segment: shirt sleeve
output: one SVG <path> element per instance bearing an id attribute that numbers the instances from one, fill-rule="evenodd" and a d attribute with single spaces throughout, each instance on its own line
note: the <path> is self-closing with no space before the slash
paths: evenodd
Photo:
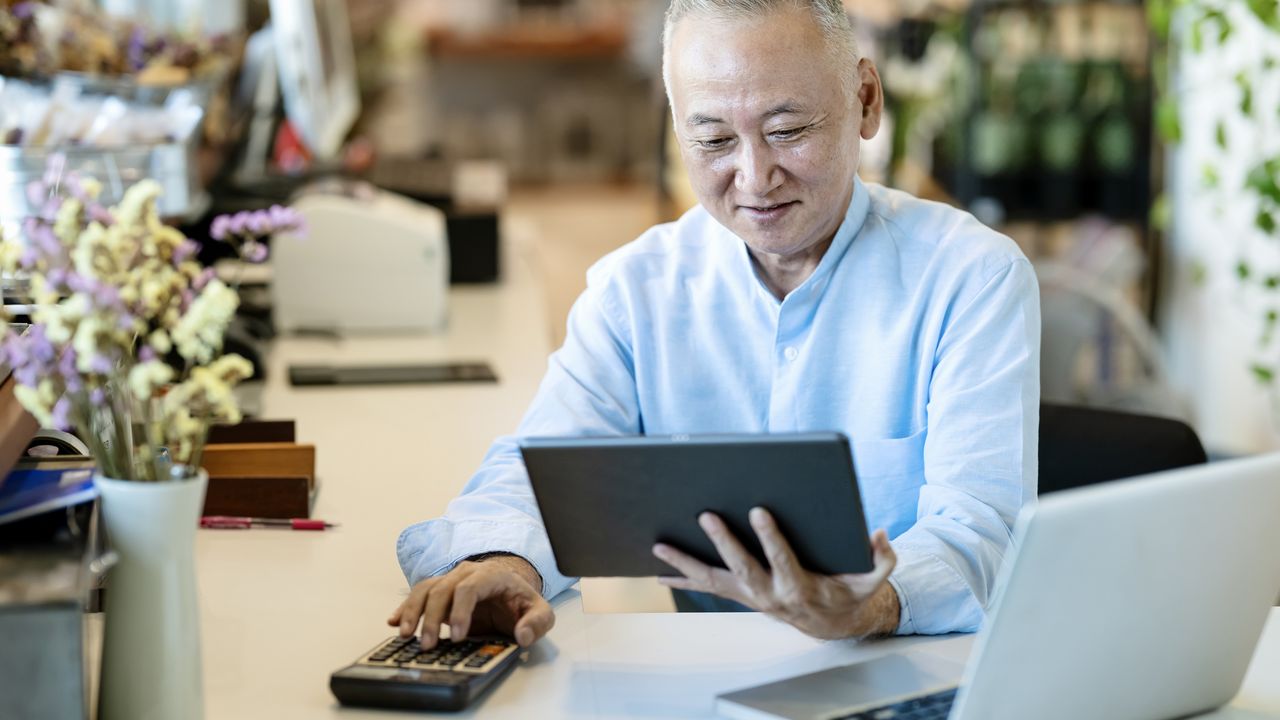
<path id="1" fill-rule="evenodd" d="M 925 447 L 925 483 L 920 492 L 915 524 L 892 541 L 899 561 L 889 580 L 901 600 L 899 634 L 936 634 L 977 630 L 992 596 L 996 574 L 1011 540 L 1013 524 L 1022 505 L 1035 499 L 1037 486 L 1040 324 L 1038 287 L 1030 263 L 1020 257 L 999 269 L 967 300 L 960 300 L 944 326 L 937 347 L 929 393 Z"/>
<path id="2" fill-rule="evenodd" d="M 496 439 L 478 471 L 449 505 L 443 517 L 410 526 L 398 537 L 397 557 L 410 584 L 447 572 L 465 558 L 488 552 L 509 552 L 528 560 L 543 578 L 543 595 L 549 599 L 568 588 L 575 580 L 559 574 L 518 446 L 519 437 L 638 434 L 639 416 L 629 336 L 623 332 L 619 306 L 610 299 L 607 282 L 590 285 L 571 310 L 565 345 L 550 357 L 548 370 L 533 401 L 515 435 Z"/>

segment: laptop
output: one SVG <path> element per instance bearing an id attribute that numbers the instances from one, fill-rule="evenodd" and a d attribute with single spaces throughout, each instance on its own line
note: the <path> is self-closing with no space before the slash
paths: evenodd
<path id="1" fill-rule="evenodd" d="M 1236 695 L 1280 586 L 1280 453 L 1183 469 L 1057 493 L 1022 511 L 1016 526 L 1013 552 L 1000 571 L 997 595 L 957 686 L 937 660 L 904 653 L 718 696 L 716 711 L 729 718 L 806 720 L 924 718 L 959 720 L 1105 720 L 1155 720 L 1187 716 L 1222 706 Z"/>

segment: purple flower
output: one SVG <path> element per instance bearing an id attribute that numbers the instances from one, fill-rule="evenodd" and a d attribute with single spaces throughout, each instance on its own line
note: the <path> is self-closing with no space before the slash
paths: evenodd
<path id="1" fill-rule="evenodd" d="M 58 287 L 66 285 L 69 277 L 68 271 L 63 268 L 51 268 L 45 275 L 47 282 L 54 286 Z"/>
<path id="2" fill-rule="evenodd" d="M 41 181 L 37 180 L 29 183 L 26 187 L 26 196 L 29 206 L 33 207 L 43 207 L 49 196 L 49 190 L 47 185 Z"/>
<path id="3" fill-rule="evenodd" d="M 103 354 L 99 353 L 91 357 L 89 364 L 89 370 L 93 373 L 103 375 L 108 374 L 113 370 L 114 366 L 112 359 Z"/>
<path id="4" fill-rule="evenodd" d="M 173 256 L 173 263 L 178 264 L 186 261 L 196 254 L 200 248 L 199 243 L 188 239 L 183 241 L 175 250 Z"/>
<path id="5" fill-rule="evenodd" d="M 236 236 L 244 235 L 248 230 L 248 225 L 250 213 L 246 211 L 241 211 L 231 216 L 228 225 L 228 230 L 231 235 Z"/>
<path id="6" fill-rule="evenodd" d="M 115 221 L 114 217 L 106 207 L 96 203 L 89 203 L 87 206 L 87 214 L 90 219 L 108 227 L 114 225 Z"/>
<path id="7" fill-rule="evenodd" d="M 25 336 L 28 342 L 28 348 L 29 356 L 37 362 L 46 365 L 52 362 L 57 355 L 57 351 L 46 336 L 45 329 L 42 325 L 35 325 L 30 328 Z"/>
<path id="8" fill-rule="evenodd" d="M 158 357 L 157 352 L 149 345 L 143 344 L 139 350 L 138 356 L 140 361 L 144 363 L 153 361 Z"/>
<path id="9" fill-rule="evenodd" d="M 300 213 L 293 209 L 274 204 L 267 210 L 273 227 L 272 232 L 292 232 L 299 233 L 303 231 L 305 224 Z"/>
<path id="10" fill-rule="evenodd" d="M 210 235 L 213 240 L 224 241 L 228 238 L 230 230 L 229 231 L 231 217 L 227 215 L 218 215 L 212 222 L 210 228 Z"/>
<path id="11" fill-rule="evenodd" d="M 71 402 L 64 394 L 54 405 L 52 409 L 52 422 L 56 429 L 65 431 L 71 429 L 71 424 L 69 420 L 69 416 L 71 409 Z"/>
<path id="12" fill-rule="evenodd" d="M 269 252 L 267 246 L 259 242 L 253 241 L 248 241 L 242 247 L 241 252 L 243 260 L 250 263 L 262 263 L 267 259 Z"/>
<path id="13" fill-rule="evenodd" d="M 96 407 L 100 407 L 104 405 L 106 400 L 106 395 L 104 390 L 100 387 L 92 390 L 89 397 L 91 404 Z"/>
<path id="14" fill-rule="evenodd" d="M 82 379 L 76 366 L 77 358 L 77 354 L 73 348 L 68 347 L 64 349 L 58 363 L 58 371 L 64 381 L 67 391 L 72 393 L 79 392 L 83 387 Z"/>
<path id="15" fill-rule="evenodd" d="M 213 268 L 206 268 L 201 273 L 192 283 L 192 287 L 197 291 L 201 290 L 211 281 L 217 276 Z"/>
<path id="16" fill-rule="evenodd" d="M 21 2 L 14 6 L 11 11 L 14 17 L 18 19 L 27 19 L 32 17 L 37 3 L 33 2 Z"/>
<path id="17" fill-rule="evenodd" d="M 271 219 L 267 211 L 257 211 L 250 214 L 246 224 L 249 230 L 254 236 L 261 237 L 271 233 L 273 229 Z"/>

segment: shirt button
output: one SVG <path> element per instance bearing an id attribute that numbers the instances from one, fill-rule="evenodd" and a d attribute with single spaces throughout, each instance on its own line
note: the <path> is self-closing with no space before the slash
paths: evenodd
<path id="1" fill-rule="evenodd" d="M 797 348 L 793 347 L 787 347 L 784 351 L 785 358 L 789 361 L 793 361 L 798 358 L 799 352 Z"/>

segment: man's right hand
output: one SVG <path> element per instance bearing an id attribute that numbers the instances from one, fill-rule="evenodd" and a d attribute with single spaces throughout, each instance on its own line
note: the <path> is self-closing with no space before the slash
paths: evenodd
<path id="1" fill-rule="evenodd" d="M 421 624 L 421 639 L 424 649 L 434 647 L 439 639 L 440 624 L 448 621 L 452 640 L 461 640 L 469 635 L 496 633 L 512 637 L 523 647 L 529 647 L 554 626 L 554 613 L 540 592 L 541 580 L 535 569 L 524 559 L 511 555 L 498 555 L 475 561 L 464 561 L 444 575 L 423 580 L 413 587 L 408 597 L 388 618 L 388 625 L 399 627 L 401 637 L 413 636 Z"/>

